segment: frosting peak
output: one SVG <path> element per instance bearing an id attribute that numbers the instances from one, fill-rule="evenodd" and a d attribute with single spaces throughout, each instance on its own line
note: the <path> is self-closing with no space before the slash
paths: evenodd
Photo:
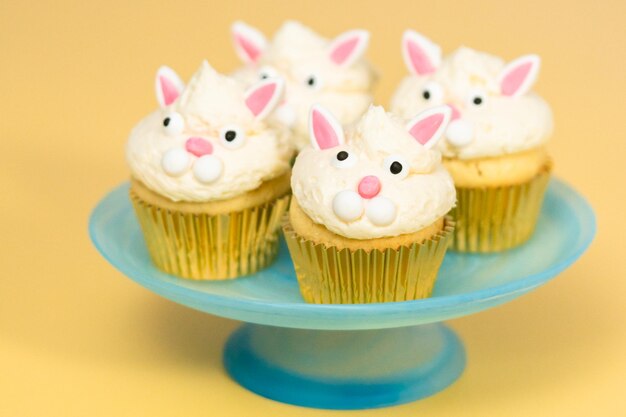
<path id="1" fill-rule="evenodd" d="M 277 31 L 272 40 L 272 49 L 283 52 L 290 52 L 295 54 L 300 53 L 305 53 L 312 50 L 321 50 L 328 44 L 327 40 L 321 37 L 312 30 L 299 22 L 291 20 L 287 20 Z"/>
<path id="2" fill-rule="evenodd" d="M 479 86 L 494 94 L 499 93 L 498 77 L 504 66 L 504 62 L 500 58 L 462 46 L 444 59 L 444 64 L 440 67 L 441 77 L 450 81 L 454 90 L 461 91 Z"/>
<path id="3" fill-rule="evenodd" d="M 207 63 L 206 59 L 193 76 L 179 98 L 172 106 L 173 110 L 187 115 L 208 124 L 218 125 L 227 121 L 249 124 L 253 122 L 254 118 L 251 112 L 245 105 L 244 94 L 245 90 L 235 80 L 220 74 Z"/>
<path id="4" fill-rule="evenodd" d="M 421 172 L 428 172 L 432 166 L 440 162 L 441 156 L 439 152 L 428 149 L 422 146 L 416 146 L 416 139 L 409 134 L 403 121 L 395 115 L 386 112 L 382 106 L 372 106 L 355 125 L 348 138 L 349 143 L 367 153 L 373 158 L 394 154 L 401 155 L 410 162 L 414 170 Z"/>

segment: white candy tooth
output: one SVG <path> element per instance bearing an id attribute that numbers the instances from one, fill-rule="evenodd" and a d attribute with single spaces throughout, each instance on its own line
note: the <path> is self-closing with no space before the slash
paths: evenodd
<path id="1" fill-rule="evenodd" d="M 445 133 L 448 143 L 455 147 L 461 147 L 466 146 L 471 143 L 474 135 L 474 131 L 473 124 L 463 119 L 458 119 L 451 122 L 447 128 Z"/>
<path id="2" fill-rule="evenodd" d="M 188 153 L 184 149 L 180 148 L 174 148 L 165 152 L 163 156 L 161 161 L 161 165 L 164 171 L 170 176 L 176 177 L 181 175 L 186 172 L 189 166 L 190 161 L 190 157 Z"/>
<path id="3" fill-rule="evenodd" d="M 378 196 L 369 201 L 365 210 L 367 218 L 376 226 L 386 226 L 392 223 L 395 219 L 397 215 L 397 209 L 395 203 L 386 197 Z"/>
<path id="4" fill-rule="evenodd" d="M 275 111 L 275 116 L 280 122 L 288 127 L 294 127 L 296 120 L 296 112 L 293 106 L 287 103 L 285 103 L 277 108 Z"/>
<path id="5" fill-rule="evenodd" d="M 204 155 L 196 160 L 193 166 L 193 173 L 195 178 L 199 181 L 203 183 L 209 183 L 213 182 L 218 179 L 221 175 L 223 170 L 223 164 L 221 160 L 217 157 L 213 155 Z"/>
<path id="6" fill-rule="evenodd" d="M 354 191 L 345 190 L 336 194 L 333 200 L 332 207 L 335 214 L 338 218 L 346 222 L 350 222 L 356 220 L 362 216 L 364 208 L 362 198 Z"/>

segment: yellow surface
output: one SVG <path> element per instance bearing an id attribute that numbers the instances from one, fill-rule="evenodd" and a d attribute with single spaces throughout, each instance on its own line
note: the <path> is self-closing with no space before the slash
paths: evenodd
<path id="1" fill-rule="evenodd" d="M 152 294 L 115 271 L 93 249 L 87 237 L 87 215 L 103 194 L 128 177 L 122 150 L 130 127 L 157 105 L 152 90 L 154 70 L 166 62 L 187 79 L 205 56 L 220 70 L 231 70 L 238 62 L 229 45 L 228 26 L 240 17 L 271 33 L 285 17 L 299 18 L 329 35 L 360 25 L 373 31 L 370 56 L 384 75 L 376 96 L 384 104 L 405 70 L 398 50 L 402 29 L 412 26 L 436 40 L 448 51 L 462 43 L 510 58 L 533 51 L 544 57 L 537 89 L 553 106 L 557 132 L 549 148 L 556 161 L 556 175 L 568 180 L 589 198 L 598 215 L 599 233 L 589 253 L 552 283 L 506 306 L 451 322 L 466 344 L 469 362 L 463 377 L 449 389 L 426 400 L 389 409 L 359 412 L 358 416 L 623 416 L 625 411 L 626 339 L 625 322 L 626 288 L 625 223 L 626 136 L 624 132 L 626 80 L 626 3 L 622 0 L 583 3 L 575 1 L 473 1 L 460 4 L 455 1 L 265 1 L 263 5 L 240 1 L 157 2 L 89 1 L 0 1 L 0 223 L 2 272 L 0 278 L 0 416 L 301 416 L 356 415 L 304 409 L 276 403 L 249 393 L 226 377 L 220 362 L 221 348 L 236 323 L 198 313 Z"/>

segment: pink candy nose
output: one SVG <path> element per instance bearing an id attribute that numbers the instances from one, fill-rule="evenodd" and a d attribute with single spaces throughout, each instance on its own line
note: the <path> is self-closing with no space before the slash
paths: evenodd
<path id="1" fill-rule="evenodd" d="M 364 176 L 361 180 L 358 186 L 358 191 L 359 195 L 363 198 L 370 199 L 376 196 L 380 192 L 381 188 L 381 184 L 379 179 L 375 176 Z"/>
<path id="2" fill-rule="evenodd" d="M 457 107 L 453 104 L 448 103 L 447 105 L 452 111 L 451 117 L 451 121 L 453 121 L 460 118 L 461 117 L 461 113 Z"/>
<path id="3" fill-rule="evenodd" d="M 202 138 L 198 137 L 191 137 L 186 141 L 185 146 L 186 150 L 190 153 L 198 157 L 205 155 L 211 154 L 213 152 L 213 148 L 212 144 L 208 141 Z"/>

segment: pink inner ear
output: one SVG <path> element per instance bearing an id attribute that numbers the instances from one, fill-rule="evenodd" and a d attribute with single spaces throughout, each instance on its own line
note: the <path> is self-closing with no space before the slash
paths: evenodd
<path id="1" fill-rule="evenodd" d="M 235 39 L 238 44 L 243 50 L 250 59 L 252 61 L 256 61 L 261 54 L 261 50 L 253 43 L 241 35 L 235 35 Z"/>
<path id="2" fill-rule="evenodd" d="M 247 106 L 255 116 L 259 115 L 266 107 L 273 97 L 277 87 L 276 83 L 272 83 L 264 85 L 253 91 L 248 97 L 245 101 Z"/>
<path id="3" fill-rule="evenodd" d="M 411 127 L 409 132 L 420 144 L 424 145 L 430 141 L 441 125 L 444 120 L 444 114 L 435 114 L 424 118 L 426 119 L 421 120 Z"/>
<path id="4" fill-rule="evenodd" d="M 331 124 L 329 122 L 320 112 L 313 110 L 312 115 L 312 128 L 314 137 L 320 149 L 328 149 L 339 145 L 339 139 Z"/>
<path id="5" fill-rule="evenodd" d="M 414 42 L 409 40 L 406 45 L 408 56 L 414 69 L 418 74 L 423 75 L 434 72 L 436 69 L 431 62 L 426 53 L 418 44 Z"/>
<path id="6" fill-rule="evenodd" d="M 529 74 L 532 68 L 532 62 L 526 62 L 516 67 L 503 77 L 501 84 L 501 91 L 503 95 L 509 96 L 514 95 L 524 82 Z"/>
<path id="7" fill-rule="evenodd" d="M 356 37 L 348 39 L 347 40 L 336 46 L 333 50 L 330 55 L 331 60 L 336 64 L 340 65 L 344 63 L 351 55 L 357 46 L 359 39 Z"/>
<path id="8" fill-rule="evenodd" d="M 174 82 L 173 82 L 166 77 L 160 74 L 159 79 L 160 87 L 162 92 L 164 103 L 165 105 L 169 105 L 175 101 L 179 97 L 179 92 Z"/>

